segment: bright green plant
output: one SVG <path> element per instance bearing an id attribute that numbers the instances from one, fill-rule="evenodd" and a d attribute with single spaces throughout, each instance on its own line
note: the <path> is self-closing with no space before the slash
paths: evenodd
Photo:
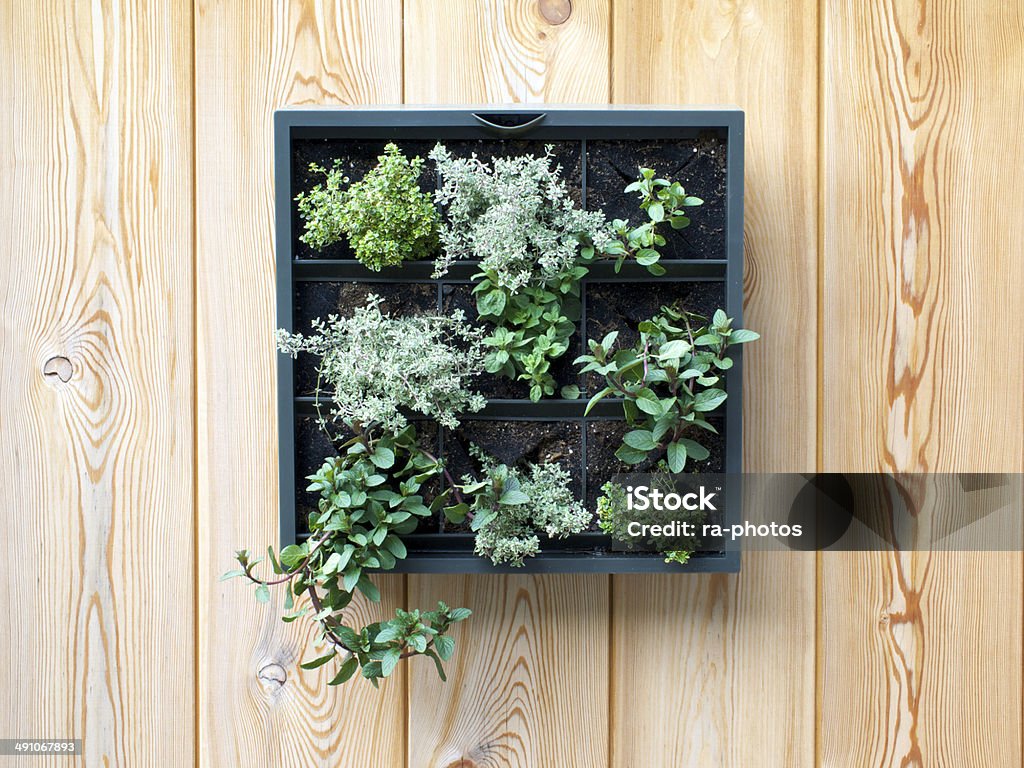
<path id="1" fill-rule="evenodd" d="M 321 249 L 347 236 L 356 258 L 371 270 L 378 271 L 385 267 L 400 265 L 403 261 L 425 258 L 434 254 L 438 248 L 440 219 L 429 195 L 420 190 L 417 182 L 422 172 L 423 158 L 416 157 L 409 161 L 395 144 L 387 144 L 384 155 L 378 156 L 378 164 L 359 181 L 346 188 L 348 181 L 338 160 L 330 170 L 311 163 L 310 170 L 325 177 L 325 181 L 295 198 L 306 229 L 300 239 L 312 247 Z"/>
<path id="2" fill-rule="evenodd" d="M 411 410 L 434 418 L 441 423 L 455 428 L 460 411 L 481 409 L 485 400 L 468 386 L 482 365 L 481 332 L 466 327 L 460 312 L 450 316 L 391 317 L 379 311 L 380 298 L 372 296 L 348 318 L 332 317 L 326 323 L 314 322 L 312 336 L 278 332 L 280 350 L 293 356 L 303 351 L 319 357 L 316 401 L 322 427 L 345 429 L 351 437 L 339 446 L 340 455 L 326 459 L 306 490 L 320 494 L 318 509 L 309 519 L 310 538 L 305 543 L 283 547 L 279 556 L 268 550 L 275 578 L 259 578 L 247 551 L 236 553 L 240 568 L 228 576 L 243 576 L 256 584 L 256 599 L 268 602 L 270 585 L 286 584 L 285 622 L 309 614 L 318 625 L 328 653 L 304 665 L 311 669 L 338 658 L 341 664 L 331 684 L 347 682 L 358 671 L 376 685 L 378 678 L 389 676 L 399 660 L 417 655 L 432 657 L 443 678 L 442 662 L 450 658 L 454 645 L 447 632 L 451 624 L 469 617 L 468 609 L 450 609 L 442 603 L 433 612 L 397 611 L 393 619 L 357 629 L 344 624 L 343 613 L 357 590 L 373 602 L 381 598 L 368 573 L 393 568 L 407 553 L 400 537 L 415 530 L 419 520 L 439 511 L 447 502 L 447 493 L 438 494 L 428 506 L 422 493 L 423 485 L 444 472 L 443 464 L 418 444 L 415 430 L 402 411 Z M 310 606 L 294 612 L 294 597 L 307 594 Z M 321 396 L 331 399 L 329 418 L 321 412 Z"/>
<path id="3" fill-rule="evenodd" d="M 686 435 L 694 428 L 717 432 L 704 416 L 724 403 L 728 394 L 719 385 L 722 376 L 734 363 L 724 352 L 730 346 L 756 340 L 760 335 L 750 330 L 731 328 L 731 321 L 722 310 L 717 310 L 710 324 L 704 318 L 670 307 L 662 307 L 659 315 L 639 325 L 640 339 L 633 348 L 614 350 L 618 331 L 609 334 L 600 342 L 589 340 L 590 354 L 578 357 L 575 362 L 583 366 L 581 372 L 592 371 L 605 378 L 606 386 L 592 397 L 586 409 L 587 414 L 597 402 L 610 395 L 622 398 L 626 422 L 634 428 L 624 436 L 624 442 L 615 455 L 626 464 L 635 465 L 649 459 L 665 458 L 671 472 L 682 472 L 688 459 L 699 461 L 708 458 L 708 449 Z"/>
<path id="4" fill-rule="evenodd" d="M 663 229 L 665 222 L 674 230 L 684 229 L 691 223 L 686 209 L 702 205 L 704 200 L 687 194 L 680 183 L 658 177 L 653 169 L 641 168 L 639 178 L 627 186 L 624 192 L 639 192 L 639 206 L 648 219 L 634 228 L 627 220 L 615 219 L 609 225 L 614 237 L 606 241 L 602 248 L 599 242 L 597 249 L 601 255 L 616 258 L 615 271 L 619 272 L 623 263 L 628 259 L 635 259 L 638 264 L 646 267 L 651 274 L 658 276 L 664 275 L 667 270 L 659 263 L 661 255 L 657 249 L 666 244 L 666 239 L 659 229 Z M 584 256 L 591 256 L 588 250 Z"/>
<path id="5" fill-rule="evenodd" d="M 414 428 L 411 424 L 396 435 L 387 434 L 374 439 L 361 429 L 344 447 L 342 455 L 327 459 L 306 490 L 320 494 L 318 511 L 309 517 L 310 539 L 300 544 L 287 545 L 276 557 L 272 548 L 267 550 L 275 576 L 264 580 L 253 570 L 259 561 L 252 561 L 244 550 L 236 554 L 241 569 L 226 575 L 245 577 L 255 584 L 257 601 L 268 602 L 272 585 L 284 584 L 286 623 L 308 615 L 319 625 L 321 642 L 326 645 L 326 653 L 302 666 L 310 670 L 336 659 L 341 663 L 330 685 L 345 683 L 358 671 L 376 686 L 378 678 L 389 677 L 399 660 L 420 654 L 432 658 L 443 680 L 442 662 L 450 659 L 455 643 L 447 633 L 451 625 L 470 616 L 468 609 L 451 609 L 442 603 L 432 612 L 397 610 L 394 618 L 355 629 L 344 622 L 344 614 L 357 590 L 374 603 L 380 601 L 380 594 L 368 572 L 390 570 L 407 555 L 401 536 L 414 531 L 419 519 L 427 517 L 442 506 L 445 496 L 437 496 L 430 507 L 423 502 L 422 485 L 442 472 L 439 461 L 418 447 Z M 295 610 L 294 599 L 307 594 L 309 606 Z"/>
<path id="6" fill-rule="evenodd" d="M 574 498 L 568 473 L 558 463 L 528 464 L 524 470 L 498 463 L 472 445 L 471 452 L 483 466 L 483 480 L 466 475 L 455 505 L 446 508 L 445 513 L 450 521 L 457 524 L 469 519 L 471 529 L 476 533 L 475 550 L 478 555 L 490 558 L 494 564 L 524 565 L 524 559 L 540 552 L 539 532 L 550 538 L 561 538 L 586 530 L 592 515 Z"/>

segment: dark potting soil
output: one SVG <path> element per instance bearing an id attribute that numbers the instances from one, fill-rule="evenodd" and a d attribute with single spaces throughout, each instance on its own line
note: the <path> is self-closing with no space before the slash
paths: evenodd
<path id="1" fill-rule="evenodd" d="M 711 281 L 684 282 L 680 281 L 656 281 L 644 283 L 590 283 L 584 287 L 587 317 L 586 339 L 599 341 L 611 331 L 619 331 L 616 343 L 616 349 L 631 347 L 639 341 L 638 324 L 656 315 L 662 306 L 674 306 L 710 318 L 717 308 L 725 306 L 725 287 L 723 283 Z M 584 389 L 589 392 L 595 392 L 603 386 L 603 380 L 589 372 L 584 378 Z"/>
<path id="2" fill-rule="evenodd" d="M 382 299 L 381 311 L 392 316 L 401 316 L 437 313 L 437 285 L 420 283 L 372 283 L 310 281 L 297 283 L 294 298 L 295 331 L 306 334 L 310 332 L 312 321 L 318 318 L 326 321 L 328 315 L 351 316 L 355 309 L 364 305 L 368 296 L 374 293 Z M 300 354 L 295 363 L 295 395 L 308 396 L 313 394 L 316 386 L 316 360 L 310 355 Z"/>
<path id="3" fill-rule="evenodd" d="M 480 476 L 480 465 L 469 453 L 470 444 L 474 444 L 501 463 L 524 468 L 526 463 L 535 464 L 557 462 L 570 474 L 572 491 L 577 498 L 582 498 L 582 436 L 580 422 L 548 421 L 510 421 L 466 420 L 455 430 L 446 432 L 444 438 L 444 451 L 449 471 L 457 483 L 461 482 L 464 475 Z M 468 526 L 453 526 L 447 523 L 445 530 L 468 530 Z"/>
<path id="4" fill-rule="evenodd" d="M 464 312 L 468 322 L 474 325 L 485 325 L 489 332 L 494 327 L 478 319 L 475 299 L 472 293 L 473 286 L 468 284 L 445 284 L 442 288 L 442 315 L 449 316 L 453 310 L 460 309 Z M 515 380 L 502 376 L 485 372 L 478 377 L 474 385 L 475 389 L 490 399 L 529 399 L 529 386 L 527 382 Z M 559 397 L 558 388 L 568 384 L 578 384 L 579 380 L 577 370 L 571 363 L 580 355 L 581 343 L 578 329 L 572 338 L 567 352 L 552 363 L 550 371 L 557 384 L 554 397 Z"/>
<path id="5" fill-rule="evenodd" d="M 643 140 L 589 141 L 587 147 L 587 208 L 602 209 L 609 219 L 619 218 L 628 220 L 635 225 L 647 219 L 638 206 L 638 193 L 623 193 L 624 188 L 637 178 L 640 167 L 653 168 L 659 176 L 680 182 L 688 194 L 704 199 L 704 205 L 690 209 L 691 226 L 681 230 L 663 229 L 667 242 L 661 250 L 664 259 L 726 259 L 726 140 L 713 132 L 706 132 L 695 139 L 663 140 Z"/>
<path id="6" fill-rule="evenodd" d="M 615 457 L 615 453 L 622 444 L 623 435 L 634 428 L 621 421 L 603 420 L 587 423 L 587 490 L 586 503 L 589 510 L 595 510 L 598 497 L 602 495 L 601 486 L 612 479 L 617 474 L 650 472 L 657 459 L 632 466 L 624 464 Z M 714 417 L 709 420 L 720 433 L 716 434 L 694 427 L 685 435 L 709 449 L 710 455 L 706 460 L 699 462 L 687 461 L 686 472 L 697 473 L 723 473 L 725 469 L 724 418 Z"/>
<path id="7" fill-rule="evenodd" d="M 318 471 L 327 458 L 339 455 L 336 446 L 318 424 L 315 416 L 301 416 L 296 419 L 295 434 L 295 489 L 298 533 L 309 533 L 308 518 L 310 514 L 317 511 L 320 497 L 319 493 L 305 491 L 309 484 L 308 477 Z M 416 421 L 417 435 L 421 446 L 438 456 L 439 448 L 439 427 L 431 421 Z M 441 489 L 440 479 L 433 479 L 422 488 L 421 492 L 428 505 Z M 416 533 L 432 533 L 438 530 L 438 515 L 433 518 L 421 520 Z M 339 445 L 352 437 L 351 431 L 343 427 L 332 432 Z"/>
<path id="8" fill-rule="evenodd" d="M 385 139 L 361 140 L 299 139 L 293 141 L 292 170 L 292 198 L 300 192 L 307 192 L 316 185 L 324 181 L 324 176 L 309 170 L 310 163 L 314 163 L 329 170 L 333 167 L 335 160 L 340 160 L 345 173 L 351 183 L 359 181 L 378 164 L 378 160 L 389 141 Z M 298 240 L 305 230 L 298 212 L 298 205 L 292 200 L 293 255 L 297 259 L 353 259 L 354 255 L 346 238 L 319 251 Z M 393 141 L 409 159 L 421 156 L 425 160 L 419 182 L 420 189 L 432 195 L 436 187 L 436 175 L 433 164 L 426 156 L 437 142 L 417 140 Z"/>

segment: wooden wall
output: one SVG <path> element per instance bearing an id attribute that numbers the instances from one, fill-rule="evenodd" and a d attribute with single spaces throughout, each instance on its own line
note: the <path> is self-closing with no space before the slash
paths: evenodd
<path id="1" fill-rule="evenodd" d="M 739 576 L 388 577 L 384 610 L 445 597 L 473 608 L 446 686 L 415 662 L 376 692 L 363 684 L 326 690 L 326 671 L 298 671 L 309 630 L 281 623 L 237 582 L 218 583 L 236 546 L 262 547 L 276 536 L 272 111 L 281 105 L 500 102 L 739 104 L 747 113 L 746 312 L 764 338 L 748 352 L 745 413 L 747 466 L 752 470 L 1021 470 L 1024 459 L 1024 332 L 1016 310 L 1024 280 L 1023 151 L 1024 8 L 1006 0 L 390 0 L 243 0 L 40 2 L 0 6 L 0 228 L 9 254 L 0 263 L 0 502 L 5 513 L 3 675 L 0 737 L 81 737 L 87 765 L 613 768 L 921 766 L 999 768 L 1022 765 L 1022 555 L 749 554 Z"/>

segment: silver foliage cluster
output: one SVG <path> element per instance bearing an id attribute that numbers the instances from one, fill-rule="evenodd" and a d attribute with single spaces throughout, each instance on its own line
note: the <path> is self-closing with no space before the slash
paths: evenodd
<path id="1" fill-rule="evenodd" d="M 475 550 L 477 555 L 490 558 L 493 563 L 521 566 L 525 558 L 536 555 L 541 547 L 537 531 L 543 531 L 549 538 L 562 538 L 586 530 L 592 518 L 591 514 L 573 495 L 570 475 L 559 463 L 529 464 L 525 471 L 500 465 L 512 476 L 505 479 L 505 486 L 516 484 L 523 500 L 515 504 L 497 503 L 495 513 L 476 533 Z M 497 468 L 492 465 L 484 470 L 492 474 Z"/>
<path id="2" fill-rule="evenodd" d="M 429 315 L 392 317 L 380 311 L 381 298 L 370 294 L 364 307 L 358 307 L 350 317 L 331 316 L 325 321 L 318 319 L 312 323 L 312 335 L 277 330 L 278 349 L 294 358 L 301 351 L 319 357 L 318 403 L 321 392 L 329 394 L 332 402 L 330 414 L 332 419 L 365 431 L 375 426 L 396 434 L 408 424 L 402 409 L 411 410 L 433 418 L 450 429 L 458 426 L 458 413 L 480 411 L 486 403 L 484 397 L 470 388 L 473 379 L 483 368 L 482 330 L 466 325 L 464 314 L 457 310 L 447 317 Z"/>
<path id="3" fill-rule="evenodd" d="M 489 166 L 474 156 L 467 158 L 453 158 L 444 145 L 438 144 L 428 156 L 436 163 L 443 184 L 436 194 L 436 205 L 447 207 L 448 223 L 442 227 L 441 235 L 444 251 L 435 264 L 435 277 L 443 276 L 454 261 L 471 258 L 480 260 L 480 271 L 492 277 L 498 286 L 514 293 L 528 284 L 540 284 L 572 269 L 577 263 L 581 246 L 594 245 L 600 249 L 611 238 L 603 212 L 580 210 L 570 196 L 558 165 L 552 166 L 551 145 L 541 158 L 530 155 L 494 159 Z"/>

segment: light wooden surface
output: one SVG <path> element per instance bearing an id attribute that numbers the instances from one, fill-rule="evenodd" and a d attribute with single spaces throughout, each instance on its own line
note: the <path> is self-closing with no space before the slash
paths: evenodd
<path id="1" fill-rule="evenodd" d="M 377 691 L 366 685 L 327 689 L 330 665 L 307 673 L 296 662 L 314 657 L 303 622 L 285 625 L 278 618 L 281 594 L 274 595 L 278 608 L 257 605 L 241 581 L 217 582 L 233 547 L 247 546 L 257 554 L 277 538 L 277 470 L 275 312 L 273 229 L 273 110 L 285 104 L 400 102 L 401 96 L 401 3 L 396 0 L 327 3 L 253 2 L 198 2 L 196 18 L 196 102 L 197 122 L 197 400 L 200 580 L 199 585 L 199 755 L 201 764 L 211 766 L 393 766 L 404 762 L 404 676 L 400 674 Z M 376 610 L 379 617 L 405 602 L 403 577 L 389 577 L 380 583 L 387 601 Z"/>
<path id="2" fill-rule="evenodd" d="M 97 9 L 63 2 L 5 4 L 0 12 L 0 138 L 0 226 L 6 250 L 0 264 L 0 508 L 4 510 L 2 597 L 0 738 L 82 738 L 88 765 L 142 765 L 161 752 L 184 764 L 192 760 L 194 695 L 193 466 L 191 36 L 188 10 L 168 4 L 117 4 Z M 36 765 L 67 765 L 70 758 L 31 758 Z"/>
<path id="3" fill-rule="evenodd" d="M 460 632 L 447 686 L 417 661 L 377 693 L 366 685 L 325 690 L 325 671 L 299 672 L 310 638 L 300 625 L 283 625 L 238 582 L 218 583 L 235 547 L 272 543 L 277 527 L 272 150 L 271 112 L 284 104 L 523 102 L 737 103 L 747 113 L 746 321 L 766 336 L 747 353 L 746 466 L 753 470 L 1020 470 L 1024 453 L 1024 337 L 1014 311 L 1024 282 L 1020 118 L 1024 111 L 1024 21 L 1019 3 L 977 2 L 673 0 L 199 0 L 192 6 L 141 0 L 132 4 L 14 3 L 1 6 L 0 226 L 10 250 L 0 269 L 0 497 L 8 528 L 3 561 L 7 615 L 0 644 L 8 660 L 0 736 L 76 736 L 86 739 L 85 765 L 475 767 L 917 766 L 1007 768 L 1021 765 L 1023 563 L 1017 554 L 747 556 L 740 576 L 644 577 L 389 577 L 379 612 L 446 599 L 477 611 Z"/>
<path id="4" fill-rule="evenodd" d="M 451 603 L 454 595 L 477 612 L 461 630 L 450 684 L 441 684 L 428 664 L 418 664 L 410 671 L 408 767 L 417 768 L 440 766 L 604 766 L 608 756 L 609 714 L 609 577 L 596 575 L 566 576 L 408 577 L 411 605 L 430 605 L 439 598 Z M 552 24 L 542 11 L 557 21 L 559 2 L 539 4 L 530 0 L 481 4 L 464 0 L 407 0 L 405 7 L 405 94 L 408 102 L 455 103 L 503 102 L 608 103 L 609 2 L 579 3 L 564 23 Z M 436 55 L 441 38 L 450 49 L 466 52 L 466 58 Z"/>
<path id="5" fill-rule="evenodd" d="M 827 56 L 823 61 L 823 331 L 828 337 L 822 361 L 822 451 L 825 470 L 1021 471 L 1024 376 L 1024 329 L 1016 311 L 1024 270 L 1024 224 L 1010 213 L 1024 204 L 1017 173 L 1024 157 L 1019 145 L 1024 99 L 1021 83 L 1024 12 L 1019 4 L 988 0 L 970 3 L 856 2 L 829 3 L 823 23 Z M 1015 766 L 1021 764 L 1021 648 L 1022 564 L 1020 553 L 848 554 L 821 555 L 818 710 L 822 766 Z"/>
<path id="6" fill-rule="evenodd" d="M 612 100 L 622 103 L 738 104 L 746 114 L 745 231 L 745 325 L 758 329 L 764 337 L 745 351 L 744 413 L 745 467 L 752 471 L 813 471 L 815 463 L 817 222 L 815 217 L 817 170 L 816 123 L 805 118 L 817 112 L 817 3 L 808 0 L 782 5 L 765 0 L 742 3 L 679 3 L 672 0 L 615 0 Z M 813 554 L 747 553 L 739 576 L 694 576 L 681 585 L 663 576 L 614 576 L 613 608 L 612 763 L 616 768 L 694 766 L 811 766 L 814 758 L 814 673 L 815 563 Z M 795 396 L 779 398 L 779 381 Z M 661 678 L 675 682 L 651 688 L 650 681 Z"/>

